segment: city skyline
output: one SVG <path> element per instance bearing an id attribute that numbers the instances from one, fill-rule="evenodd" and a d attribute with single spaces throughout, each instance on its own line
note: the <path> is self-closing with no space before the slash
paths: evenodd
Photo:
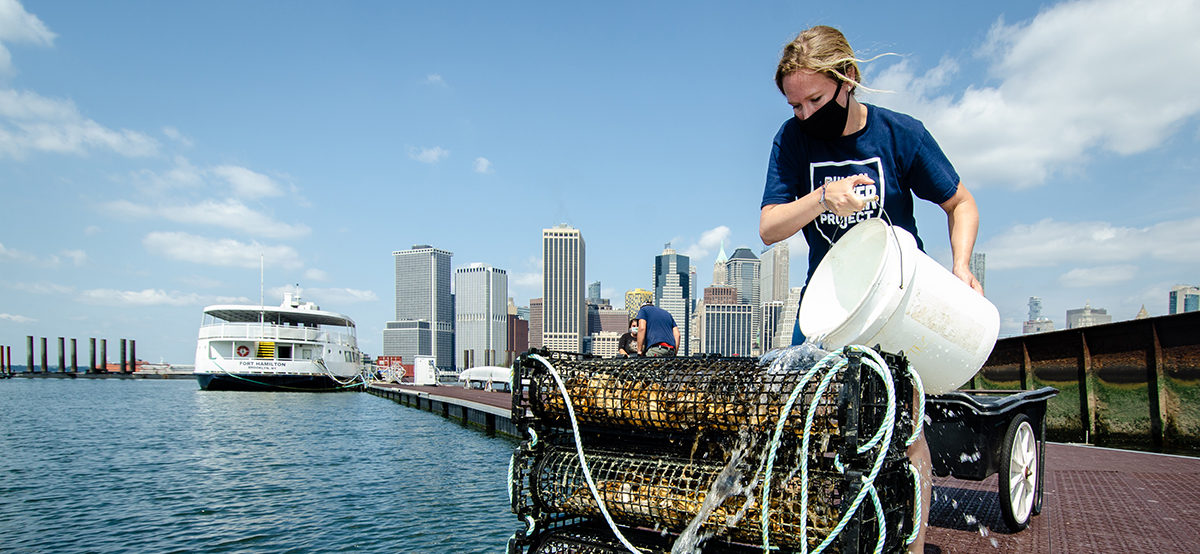
<path id="1" fill-rule="evenodd" d="M 0 178 L 5 207 L 0 228 L 0 344 L 23 348 L 26 336 L 135 339 L 143 360 L 190 363 L 202 309 L 215 303 L 278 303 L 282 292 L 299 286 L 305 299 L 354 319 L 363 351 L 382 352 L 381 330 L 393 317 L 391 251 L 428 243 L 455 253 L 453 270 L 477 262 L 508 270 L 510 295 L 521 306 L 542 295 L 541 229 L 564 222 L 588 235 L 587 275 L 615 305 L 624 291 L 651 287 L 649 264 L 667 242 L 697 268 L 696 291 L 708 286 L 719 246 L 760 252 L 759 209 L 772 138 L 792 112 L 772 80 L 781 47 L 805 27 L 824 23 L 841 29 L 864 60 L 860 101 L 912 115 L 924 123 L 978 202 L 981 218 L 975 252 L 986 253 L 987 296 L 1001 311 L 1001 335 L 1020 334 L 1030 295 L 1044 298 L 1046 316 L 1066 329 L 1065 312 L 1090 302 L 1118 321 L 1168 313 L 1167 291 L 1177 284 L 1200 285 L 1200 250 L 1187 238 L 1200 230 L 1200 194 L 1189 184 L 1200 138 L 1200 77 L 1186 70 L 1199 43 L 1200 4 L 1176 0 L 1144 4 L 1105 0 L 860 6 L 788 3 L 520 4 L 311 3 L 288 6 L 255 0 L 196 4 L 88 3 L 0 0 Z M 951 265 L 944 212 L 930 202 L 917 201 L 915 216 L 927 253 L 944 266 Z M 1165 100 L 1149 100 L 1153 84 L 1112 85 L 1114 67 L 1172 81 Z M 790 286 L 803 286 L 808 250 L 802 236 L 788 239 Z"/>

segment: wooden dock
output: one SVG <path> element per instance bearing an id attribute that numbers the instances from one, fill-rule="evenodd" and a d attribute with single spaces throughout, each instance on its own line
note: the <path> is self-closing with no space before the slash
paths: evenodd
<path id="1" fill-rule="evenodd" d="M 1068 554 L 1081 553 L 1200 553 L 1200 458 L 1106 449 L 1083 445 L 1047 443 L 1044 503 L 1041 515 L 1033 517 L 1027 530 L 1011 532 L 1002 520 L 996 475 L 979 482 L 936 477 L 925 553 L 929 554 L 974 553 Z M 368 392 L 518 439 L 516 428 L 510 423 L 511 395 L 451 386 L 424 387 L 378 383 L 368 387 Z"/>

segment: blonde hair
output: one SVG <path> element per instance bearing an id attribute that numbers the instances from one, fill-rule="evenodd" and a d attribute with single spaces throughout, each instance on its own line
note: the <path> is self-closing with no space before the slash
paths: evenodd
<path id="1" fill-rule="evenodd" d="M 808 70 L 824 74 L 834 80 L 851 83 L 854 88 L 862 86 L 859 81 L 861 73 L 857 64 L 868 60 L 857 59 L 845 36 L 833 27 L 818 25 L 805 30 L 784 47 L 775 76 L 775 81 L 781 93 L 783 92 L 782 82 L 785 76 L 804 70 Z"/>

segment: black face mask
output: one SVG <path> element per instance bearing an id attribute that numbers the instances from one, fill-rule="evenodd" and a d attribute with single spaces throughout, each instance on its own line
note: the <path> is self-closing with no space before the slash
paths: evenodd
<path id="1" fill-rule="evenodd" d="M 842 106 L 836 102 L 836 98 L 840 91 L 843 81 L 839 80 L 833 97 L 820 108 L 814 112 L 806 119 L 798 120 L 798 124 L 801 131 L 813 138 L 825 141 L 832 141 L 842 136 L 848 120 L 848 106 Z"/>

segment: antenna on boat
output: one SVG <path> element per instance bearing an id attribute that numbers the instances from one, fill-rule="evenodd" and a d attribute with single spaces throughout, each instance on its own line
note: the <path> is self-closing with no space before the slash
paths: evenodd
<path id="1" fill-rule="evenodd" d="M 260 324 L 264 323 L 265 297 L 265 258 L 264 254 L 260 253 Z"/>

